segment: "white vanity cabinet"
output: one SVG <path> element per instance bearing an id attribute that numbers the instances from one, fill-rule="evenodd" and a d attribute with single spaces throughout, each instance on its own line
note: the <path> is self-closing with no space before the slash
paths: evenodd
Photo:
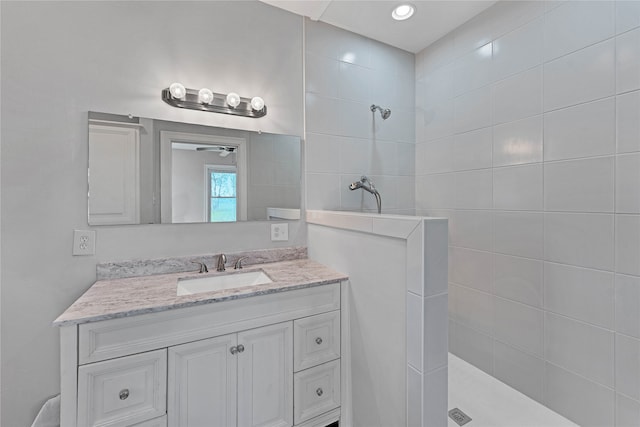
<path id="1" fill-rule="evenodd" d="M 264 427 L 287 427 L 292 425 L 293 407 L 292 386 L 293 382 L 292 339 L 292 325 L 290 321 L 238 333 L 195 342 L 169 348 L 168 389 L 169 425 L 185 427 L 216 426 Z"/>
<path id="2" fill-rule="evenodd" d="M 319 286 L 149 313 L 61 326 L 61 427 L 165 426 L 174 427 L 254 427 L 324 426 L 340 419 L 340 306 L 341 282 Z"/>

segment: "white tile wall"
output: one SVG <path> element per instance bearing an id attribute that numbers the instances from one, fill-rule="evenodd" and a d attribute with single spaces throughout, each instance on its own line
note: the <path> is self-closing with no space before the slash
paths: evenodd
<path id="1" fill-rule="evenodd" d="M 559 58 L 544 65 L 544 110 L 548 111 L 614 95 L 615 91 L 615 40 L 608 40 Z"/>
<path id="2" fill-rule="evenodd" d="M 495 294 L 504 298 L 530 305 L 536 307 L 543 307 L 543 262 L 539 260 L 495 254 L 494 255 L 494 288 Z"/>
<path id="3" fill-rule="evenodd" d="M 490 168 L 492 165 L 492 129 L 489 127 L 478 130 L 459 134 L 454 137 L 453 146 L 453 166 L 456 171 Z"/>
<path id="4" fill-rule="evenodd" d="M 306 34 L 306 85 L 305 89 L 306 119 L 306 139 L 307 207 L 311 209 L 327 209 L 369 211 L 377 210 L 374 196 L 361 190 L 349 191 L 347 185 L 365 175 L 369 176 L 381 193 L 383 213 L 413 213 L 415 208 L 415 122 L 416 116 L 413 109 L 416 87 L 432 91 L 433 85 L 414 85 L 414 55 L 323 23 L 307 20 L 305 24 Z M 422 134 L 438 134 L 438 127 L 446 129 L 453 122 L 439 104 L 425 105 L 419 118 L 424 123 L 433 122 L 433 129 Z M 392 110 L 391 117 L 384 122 L 377 112 L 374 116 L 369 107 L 375 103 Z"/>
<path id="5" fill-rule="evenodd" d="M 532 356 L 499 341 L 495 341 L 494 345 L 495 357 L 494 361 L 495 365 L 495 377 L 537 401 L 543 400 L 544 374 L 544 362 L 541 358 Z"/>
<path id="6" fill-rule="evenodd" d="M 590 268 L 612 271 L 614 266 L 614 253 L 613 249 L 614 243 L 614 226 L 613 215 L 578 213 L 544 213 L 544 248 L 546 260 Z"/>
<path id="7" fill-rule="evenodd" d="M 540 64 L 542 59 L 543 35 L 543 25 L 544 19 L 541 17 L 497 39 L 493 43 L 493 72 L 495 80 L 499 80 L 511 75 L 515 74 L 536 66 Z"/>
<path id="8" fill-rule="evenodd" d="M 545 319 L 545 356 L 548 361 L 556 365 L 583 376 L 589 379 L 612 388 L 614 381 L 614 335 L 612 331 L 600 328 L 547 312 Z"/>
<path id="9" fill-rule="evenodd" d="M 616 97 L 616 124 L 617 146 L 617 152 L 620 153 L 640 151 L 640 91 L 636 91 L 625 94 Z"/>
<path id="10" fill-rule="evenodd" d="M 640 277 L 621 275 L 616 275 L 615 282 L 615 317 L 616 323 L 615 328 L 616 332 L 640 338 Z"/>
<path id="11" fill-rule="evenodd" d="M 546 211 L 577 212 L 613 212 L 614 204 L 614 157 L 599 157 L 595 158 L 545 163 L 544 168 L 544 207 Z"/>
<path id="12" fill-rule="evenodd" d="M 487 86 L 466 93 L 454 99 L 454 126 L 456 133 L 461 133 L 489 126 L 491 125 L 491 109 L 486 107 L 491 105 L 491 88 Z"/>
<path id="13" fill-rule="evenodd" d="M 633 213 L 640 214 L 640 191 L 638 191 L 638 183 L 640 183 L 640 153 L 636 153 L 617 156 L 616 163 L 616 176 L 615 181 L 616 189 L 615 194 L 616 204 L 615 211 L 618 213 Z"/>
<path id="14" fill-rule="evenodd" d="M 543 120 L 541 115 L 539 115 L 499 125 L 493 127 L 493 167 L 540 162 L 541 162 L 543 157 Z"/>
<path id="15" fill-rule="evenodd" d="M 494 247 L 496 253 L 539 259 L 543 259 L 544 241 L 544 215 L 540 212 L 509 212 L 495 211 L 494 216 Z"/>
<path id="16" fill-rule="evenodd" d="M 630 399 L 621 394 L 616 394 L 616 407 L 615 411 L 616 421 L 616 426 L 623 427 L 632 427 L 640 425 L 640 405 L 637 400 Z"/>
<path id="17" fill-rule="evenodd" d="M 615 244 L 615 262 L 616 272 L 631 275 L 640 276 L 640 215 L 616 215 Z"/>
<path id="18" fill-rule="evenodd" d="M 576 2 L 567 2 L 547 13 L 544 20 L 544 58 L 548 61 L 575 51 L 613 36 L 614 32 L 614 2 L 603 1 L 585 2 L 580 1 Z"/>
<path id="19" fill-rule="evenodd" d="M 544 115 L 544 160 L 548 161 L 615 154 L 615 97 L 550 112 Z"/>
<path id="20" fill-rule="evenodd" d="M 493 168 L 493 207 L 496 209 L 507 210 L 517 210 L 540 211 L 543 207 L 543 168 L 541 163 L 536 164 L 522 165 L 499 168 Z"/>
<path id="21" fill-rule="evenodd" d="M 416 213 L 448 216 L 450 223 L 450 351 L 582 425 L 637 425 L 640 420 L 640 392 L 633 383 L 637 360 L 620 358 L 623 345 L 635 350 L 640 333 L 640 1 L 549 1 L 545 2 L 500 2 L 416 55 L 416 84 L 427 81 L 429 90 L 416 91 L 418 146 L 416 150 Z"/>
<path id="22" fill-rule="evenodd" d="M 616 373 L 615 375 L 617 391 L 637 400 L 640 400 L 640 340 L 625 336 L 626 335 L 616 334 L 615 342 L 616 348 L 615 356 L 616 360 Z"/>
<path id="23" fill-rule="evenodd" d="M 451 239 L 451 244 L 455 246 L 486 251 L 492 251 L 493 247 L 493 213 L 490 211 L 468 210 L 455 210 L 449 224 L 449 231 Z"/>
<path id="24" fill-rule="evenodd" d="M 640 89 L 640 29 L 636 29 L 621 35 L 616 38 L 616 85 L 617 93 L 625 92 Z"/>
<path id="25" fill-rule="evenodd" d="M 610 426 L 614 424 L 614 411 L 615 399 L 613 390 L 547 362 L 545 366 L 545 377 L 544 404 L 582 426 L 595 427 Z"/>
<path id="26" fill-rule="evenodd" d="M 465 326 L 490 336 L 493 332 L 493 297 L 489 294 L 460 286 L 457 288 L 455 297 L 456 313 L 456 320 L 458 325 Z"/>
<path id="27" fill-rule="evenodd" d="M 510 122 L 542 113 L 542 102 L 543 98 L 542 93 L 543 81 L 542 66 L 537 67 L 517 74 L 501 81 L 497 82 L 493 88 L 494 94 L 494 115 L 493 120 L 494 124 Z M 486 103 L 484 107 L 486 109 L 489 103 Z"/>
<path id="28" fill-rule="evenodd" d="M 640 26 L 640 1 L 634 0 L 628 1 L 616 1 L 616 30 L 618 34 Z"/>
<path id="29" fill-rule="evenodd" d="M 614 306 L 614 277 L 613 273 L 547 262 L 544 266 L 544 305 L 547 310 L 613 330 Z M 582 295 L 581 299 L 576 299 L 575 295 Z"/>
<path id="30" fill-rule="evenodd" d="M 495 296 L 494 301 L 494 335 L 496 339 L 520 349 L 536 356 L 542 356 L 543 352 L 543 311 L 526 305 L 501 298 Z"/>

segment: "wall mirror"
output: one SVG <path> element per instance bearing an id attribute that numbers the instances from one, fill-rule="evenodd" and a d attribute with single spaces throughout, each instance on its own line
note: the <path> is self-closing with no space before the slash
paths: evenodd
<path id="1" fill-rule="evenodd" d="M 298 136 L 282 135 L 231 129 L 114 114 L 89 112 L 89 162 L 88 169 L 89 185 L 88 220 L 90 225 L 105 225 L 258 221 L 273 219 L 295 220 L 300 218 L 301 186 L 301 142 Z"/>

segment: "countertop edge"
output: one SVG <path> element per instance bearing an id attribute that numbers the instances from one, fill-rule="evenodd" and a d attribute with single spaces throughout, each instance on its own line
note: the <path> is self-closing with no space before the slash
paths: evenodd
<path id="1" fill-rule="evenodd" d="M 241 293 L 209 298 L 201 300 L 167 305 L 161 305 L 154 307 L 150 307 L 87 317 L 83 318 L 64 320 L 57 320 L 64 315 L 60 315 L 50 326 L 61 327 L 77 325 L 115 319 L 124 318 L 179 309 L 199 306 L 253 297 L 303 289 L 332 284 L 348 280 L 348 276 L 344 275 L 339 277 L 330 279 L 307 283 L 283 285 L 282 287 L 267 289 L 261 289 L 253 292 Z"/>

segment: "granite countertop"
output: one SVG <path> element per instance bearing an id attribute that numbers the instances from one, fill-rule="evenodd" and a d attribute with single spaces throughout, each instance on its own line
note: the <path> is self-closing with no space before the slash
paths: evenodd
<path id="1" fill-rule="evenodd" d="M 86 323 L 150 313 L 219 302 L 334 283 L 348 279 L 346 275 L 334 271 L 323 265 L 308 259 L 299 259 L 248 266 L 239 271 L 229 269 L 224 272 L 213 272 L 200 274 L 196 272 L 186 272 L 100 280 L 93 285 L 52 323 L 57 326 Z M 233 274 L 261 270 L 272 279 L 273 283 L 181 296 L 177 296 L 177 283 L 179 278 L 199 278 L 224 274 Z"/>

